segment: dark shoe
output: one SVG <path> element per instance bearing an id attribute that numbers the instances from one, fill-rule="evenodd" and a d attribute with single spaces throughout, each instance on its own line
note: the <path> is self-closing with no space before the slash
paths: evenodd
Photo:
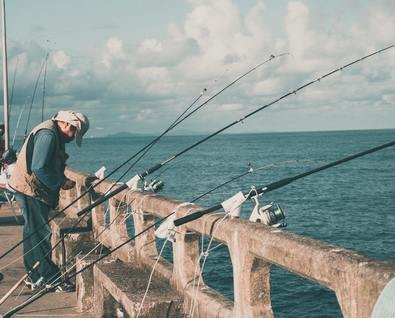
<path id="1" fill-rule="evenodd" d="M 1 272 L 0 274 L 0 281 L 2 281 L 4 277 L 4 276 Z"/>

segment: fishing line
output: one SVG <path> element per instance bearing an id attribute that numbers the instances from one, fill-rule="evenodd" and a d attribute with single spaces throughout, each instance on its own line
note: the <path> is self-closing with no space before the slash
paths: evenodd
<path id="1" fill-rule="evenodd" d="M 44 70 L 43 83 L 42 100 L 41 116 L 41 120 L 43 123 L 44 119 L 44 115 L 45 97 L 46 82 L 47 72 L 47 65 L 49 54 L 49 50 L 48 52 L 45 59 L 45 65 Z"/>
<path id="2" fill-rule="evenodd" d="M 239 76 L 234 80 L 209 98 L 193 110 L 187 114 L 187 111 L 194 105 L 197 100 L 192 103 L 173 123 L 166 131 L 166 133 L 173 128 L 199 110 L 209 102 L 220 94 L 227 89 L 260 67 L 278 57 L 282 57 L 289 54 L 287 53 L 282 53 L 276 56 L 272 54 L 269 58 L 250 69 L 246 72 Z M 152 146 L 151 144 L 148 149 L 133 163 L 117 181 L 121 180 L 141 159 L 148 151 Z M 206 87 L 202 92 L 199 98 L 207 91 Z"/>
<path id="3" fill-rule="evenodd" d="M 26 138 L 28 134 L 28 128 L 30 120 L 32 108 L 38 85 L 39 80 L 41 76 L 44 66 L 45 62 L 45 58 L 42 63 L 37 77 L 35 83 L 32 98 L 30 104 L 27 120 L 25 128 L 24 136 L 26 140 Z"/>
<path id="4" fill-rule="evenodd" d="M 185 113 L 187 111 L 203 96 L 204 92 L 203 90 L 199 95 L 177 119 L 158 137 L 154 139 L 151 143 L 147 145 L 145 151 L 136 161 L 132 166 L 138 162 L 148 151 L 163 135 L 175 127 L 179 123 L 181 122 L 180 119 Z M 17 261 L 25 255 L 35 248 L 47 238 L 43 238 L 38 244 L 28 251 L 23 254 L 19 257 L 15 259 L 10 263 L 5 266 L 1 267 L 0 270 L 4 269 Z M 74 200 L 73 202 L 53 216 L 44 226 L 54 219 L 55 217 L 59 215 L 63 212 L 70 206 L 78 200 Z M 111 185 L 109 189 L 107 189 L 106 193 L 110 191 L 126 173 L 124 173 L 120 178 Z M 74 227 L 81 223 L 85 215 L 80 217 L 77 221 L 73 226 Z M 61 238 L 51 249 L 51 251 L 55 249 L 62 241 Z M 83 194 L 76 199 L 80 199 L 84 194 L 88 193 L 90 189 L 89 189 Z M 92 189 L 103 181 L 104 180 L 100 180 Z M 25 240 L 29 238 L 29 235 L 28 237 L 23 240 L 18 244 L 20 244 Z M 1 256 L 0 259 L 4 256 L 8 254 L 7 252 Z M 110 173 L 107 177 L 108 177 L 112 174 Z M 31 238 L 34 233 L 30 235 Z M 127 172 L 131 169 L 129 168 Z M 65 221 L 63 219 L 61 222 Z M 116 169 L 112 172 L 113 172 L 118 169 Z"/>
<path id="5" fill-rule="evenodd" d="M 129 191 L 124 194 L 124 195 L 122 199 L 118 202 L 118 207 L 117 205 L 116 210 L 117 216 L 109 223 L 104 225 L 104 227 L 100 233 L 95 237 L 95 241 L 96 240 L 108 229 L 109 229 L 122 214 L 118 213 L 120 208 L 123 203 L 122 201 L 124 200 L 130 191 Z M 67 264 L 71 262 L 65 261 L 66 269 L 60 276 L 56 277 L 57 276 L 52 276 L 49 280 L 50 284 L 55 284 L 57 281 L 62 280 L 63 282 L 63 278 L 67 278 L 67 274 L 71 272 L 76 266 L 76 262 L 69 268 L 67 268 Z M 95 251 L 100 245 L 103 246 L 103 244 L 99 243 L 98 243 L 86 254 L 81 258 L 81 261 L 85 259 Z M 73 259 L 81 253 L 81 251 L 79 251 L 79 252 L 75 254 L 68 257 L 68 259 Z M 128 216 L 125 216 L 123 221 L 120 222 L 126 222 L 126 219 L 131 215 L 126 215 Z M 102 256 L 102 251 L 101 250 L 98 257 Z M 130 202 L 126 204 L 130 204 L 134 201 L 133 200 Z M 56 279 L 53 282 L 52 279 Z M 105 212 L 109 211 L 109 209 Z M 49 252 L 47 255 L 48 256 Z"/>
<path id="6" fill-rule="evenodd" d="M 142 180 L 147 176 L 159 169 L 173 160 L 204 142 L 210 139 L 224 131 L 239 123 L 243 122 L 250 117 L 263 110 L 292 95 L 296 95 L 300 91 L 310 86 L 315 83 L 320 81 L 350 66 L 368 58 L 389 49 L 394 47 L 395 45 L 392 45 L 382 49 L 374 52 L 361 58 L 360 58 L 327 73 L 322 76 L 303 85 L 285 94 L 269 103 L 264 105 L 249 113 L 243 117 L 229 124 L 206 137 L 186 148 L 185 149 L 162 162 L 157 164 L 139 175 Z"/>
<path id="7" fill-rule="evenodd" d="M 191 115 L 225 90 L 261 66 L 276 58 L 272 54 L 268 59 L 261 63 L 250 69 L 246 72 L 238 77 L 233 81 L 215 94 L 188 114 L 186 114 L 189 109 L 192 108 L 195 103 L 202 97 L 204 93 L 207 89 L 204 89 L 201 93 L 183 113 L 172 123 L 166 131 L 152 142 L 143 153 L 127 170 L 107 191 L 110 191 L 113 186 L 131 170 L 131 169 L 150 149 L 162 136 Z M 51 251 L 55 249 L 61 242 L 63 240 L 59 240 L 52 248 Z M 78 225 L 82 220 L 84 215 L 75 223 L 74 227 Z M 65 210 L 74 203 L 73 202 L 70 204 L 57 214 L 59 214 Z M 284 53 L 277 56 L 279 57 L 283 56 L 288 54 Z M 48 223 L 56 217 L 56 215 L 50 219 Z M 17 261 L 18 259 L 11 262 L 13 263 Z M 101 181 L 95 185 L 96 187 Z M 1 258 L 7 254 L 3 254 Z M 64 240 L 66 236 L 62 238 Z M 90 190 L 88 189 L 86 193 Z M 82 197 L 81 195 L 78 199 Z M 10 265 L 9 263 L 6 267 Z"/>
<path id="8" fill-rule="evenodd" d="M 1 267 L 0 266 L 0 270 L 3 270 L 7 268 L 21 259 L 27 254 L 36 248 L 50 236 L 53 234 L 51 232 L 47 234 L 33 247 L 32 248 L 21 255 L 15 258 L 9 263 Z M 60 239 L 52 248 L 50 252 L 52 252 L 61 242 L 61 240 Z M 59 222 L 59 226 L 67 219 L 65 218 L 64 218 Z M 80 219 L 78 223 L 73 226 L 75 227 L 82 221 L 84 217 Z M 45 223 L 43 227 L 49 225 L 48 223 Z M 43 259 L 38 260 L 41 262 L 42 260 Z"/>
<path id="9" fill-rule="evenodd" d="M 297 180 L 308 176 L 315 173 L 338 165 L 346 162 L 363 156 L 395 145 L 395 141 L 393 141 L 388 143 L 369 149 L 330 163 L 294 176 L 282 179 L 264 186 L 258 187 L 256 189 L 257 194 L 262 195 L 266 193 L 280 188 L 293 182 Z M 174 224 L 177 226 L 184 224 L 199 218 L 206 214 L 216 211 L 222 208 L 221 203 L 208 209 L 202 210 L 191 214 L 181 218 L 174 221 Z M 243 194 L 247 200 L 248 199 L 252 198 L 251 193 Z"/>
<path id="10" fill-rule="evenodd" d="M 394 47 L 394 44 L 383 49 L 374 52 L 361 58 L 357 59 L 314 80 L 305 84 L 294 90 L 267 104 L 248 114 L 240 120 L 234 122 L 228 125 L 207 137 L 187 148 L 163 162 L 149 169 L 140 175 L 142 178 L 157 170 L 167 163 L 196 146 L 234 125 L 243 120 L 289 96 L 311 85 L 356 63 Z M 295 180 L 308 175 L 356 158 L 385 148 L 394 145 L 395 141 L 388 143 L 340 160 L 336 162 L 316 169 L 297 176 L 293 178 L 284 179 L 264 187 L 259 190 L 267 192 L 282 187 Z M 209 209 L 200 211 L 174 221 L 174 225 L 178 226 L 198 218 L 208 213 L 213 212 L 221 208 L 221 205 Z M 4 317 L 9 317 L 35 300 L 40 298 L 61 284 L 58 284 L 44 289 L 41 293 L 34 296 L 30 302 L 23 303 L 6 313 Z M 82 271 L 92 266 L 98 261 L 122 247 L 140 235 L 141 235 L 153 227 L 161 222 L 155 222 L 155 223 L 115 248 L 108 254 L 103 256 L 72 275 L 74 277 Z M 80 216 L 87 213 L 90 209 L 100 204 L 113 196 L 126 189 L 128 186 L 127 184 L 122 186 L 105 196 L 88 207 L 81 210 L 78 214 Z M 170 216 L 170 214 L 159 221 L 163 222 Z"/>
<path id="11" fill-rule="evenodd" d="M 13 138 L 12 141 L 12 148 L 13 148 L 15 144 L 15 140 L 17 132 L 17 130 L 19 127 L 19 126 L 23 112 L 24 112 L 27 106 L 27 102 L 30 97 L 31 96 L 27 96 L 25 100 L 24 104 L 19 114 L 18 118 L 14 132 Z"/>
<path id="12" fill-rule="evenodd" d="M 47 223 L 51 222 L 54 219 L 75 203 L 81 198 L 104 181 L 104 179 L 103 179 L 93 185 L 89 186 L 88 189 L 79 196 L 64 208 L 49 219 Z M 123 163 L 115 169 L 110 173 L 109 173 L 107 177 L 109 177 L 116 172 L 130 161 L 141 152 L 145 149 L 149 147 L 152 143 L 156 142 L 168 131 L 167 129 L 164 133 L 155 139 L 144 147 L 138 152 Z M 19 242 L 4 253 L 0 256 L 0 260 L 1 259 L 7 255 L 21 244 L 26 240 L 36 233 L 40 229 L 37 229 L 37 230 Z M 82 220 L 84 218 L 80 218 L 74 226 L 74 227 L 78 225 Z M 202 94 L 200 94 L 198 98 L 192 103 L 192 105 L 200 98 Z M 60 242 L 60 241 L 55 245 L 57 246 Z M 114 182 L 115 185 L 118 182 Z M 112 188 L 110 187 L 111 188 L 106 191 L 108 191 Z"/>
<path id="13" fill-rule="evenodd" d="M 13 81 L 12 86 L 10 99 L 9 108 L 9 116 L 11 116 L 11 114 L 13 102 L 14 91 L 16 79 L 17 70 L 19 61 L 19 55 L 17 55 L 16 63 L 15 65 L 13 77 Z"/>
<path id="14" fill-rule="evenodd" d="M 204 102 L 199 106 L 191 113 L 187 116 L 181 119 L 180 118 L 182 115 L 177 118 L 162 134 L 154 139 L 148 144 L 142 148 L 128 159 L 108 174 L 107 179 L 128 163 L 147 148 L 153 143 L 157 142 L 161 138 L 169 131 L 186 119 L 199 109 L 201 108 L 214 98 L 233 85 L 259 67 L 274 59 L 276 57 L 272 54 L 269 59 L 259 64 L 248 71 L 242 75 L 238 77 L 232 82 L 219 91 L 210 98 Z M 47 221 L 48 223 L 58 216 L 70 207 L 85 195 L 104 181 L 104 179 L 93 185 L 89 186 L 89 188 L 60 211 Z M 0 260 L 11 252 L 26 240 L 37 232 L 37 230 L 31 234 L 24 239 L 19 242 L 5 252 L 0 256 Z M 201 97 L 204 91 L 193 101 L 193 103 L 188 108 L 192 107 Z M 108 199 L 108 195 L 101 198 L 104 200 L 95 205 L 91 205 L 92 208 L 100 204 Z M 122 190 L 113 192 L 113 196 L 123 190 Z M 27 135 L 27 127 L 24 134 Z M 29 117 L 30 119 L 30 115 L 31 108 L 30 106 Z M 280 56 L 285 55 L 285 53 L 278 55 Z"/>
<path id="15" fill-rule="evenodd" d="M 276 163 L 273 163 L 258 167 L 259 168 L 254 168 L 253 166 L 249 165 L 249 169 L 247 171 L 235 176 L 221 184 L 215 187 L 200 195 L 195 199 L 191 202 L 195 202 L 205 196 L 226 185 L 247 175 L 258 171 L 269 169 L 275 167 L 285 166 L 285 165 L 293 163 L 306 163 L 321 162 L 317 160 L 309 160 L 305 159 L 307 160 L 287 160 Z"/>
<path id="16" fill-rule="evenodd" d="M 138 310 L 136 317 L 137 318 L 139 317 L 146 297 L 148 293 L 149 289 L 152 279 L 155 269 L 159 261 L 164 250 L 166 244 L 169 240 L 170 239 L 166 239 L 162 246 L 162 247 L 154 264 L 149 277 L 148 284 L 143 297 L 142 300 L 139 305 Z"/>
<path id="17" fill-rule="evenodd" d="M 154 273 L 157 265 L 161 257 L 164 250 L 165 246 L 168 241 L 172 241 L 174 238 L 174 230 L 172 234 L 172 229 L 168 229 L 166 236 L 166 238 L 157 257 L 153 267 L 151 271 L 146 289 L 143 297 L 138 309 L 137 318 L 139 317 L 143 304 L 148 293 L 149 289 L 152 279 Z M 188 202 L 183 202 L 175 207 L 172 212 L 172 214 L 176 213 L 179 209 L 180 208 L 189 204 Z M 140 204 L 142 205 L 142 201 Z"/>
<path id="18" fill-rule="evenodd" d="M 298 160 L 287 160 L 273 164 L 268 164 L 257 168 L 253 168 L 249 164 L 249 168 L 246 172 L 234 177 L 227 181 L 217 186 L 194 199 L 190 203 L 192 203 L 198 200 L 204 196 L 216 190 L 217 189 L 226 185 L 233 181 L 243 177 L 244 176 L 251 173 L 256 172 L 285 164 L 298 162 Z M 221 243 L 212 248 L 211 247 L 213 239 L 213 233 L 210 240 L 205 252 L 204 249 L 204 237 L 202 234 L 202 252 L 199 258 L 198 262 L 200 262 L 201 258 L 204 256 L 203 264 L 199 275 L 202 275 L 204 268 L 206 260 L 209 256 L 208 253 L 224 244 Z M 153 274 L 155 270 L 157 264 L 162 254 L 166 244 L 169 239 L 168 236 L 162 246 L 161 250 L 151 272 L 147 287 L 138 311 L 137 317 L 139 317 L 141 310 L 149 289 Z M 109 229 L 110 225 L 122 214 L 118 214 L 116 218 L 108 225 L 107 224 L 102 231 L 95 239 L 97 240 L 105 230 Z M 85 259 L 87 257 L 97 249 L 100 245 L 103 246 L 101 243 L 99 243 L 85 255 L 81 260 Z M 173 211 L 174 214 L 181 207 L 189 203 L 182 203 L 176 207 Z M 71 267 L 73 268 L 67 270 L 67 272 L 63 273 L 62 276 L 66 277 L 67 273 L 71 271 L 75 266 Z M 125 216 L 123 223 L 125 223 L 127 218 L 133 214 L 130 214 Z M 199 280 L 196 289 L 200 286 L 201 276 L 199 276 Z M 312 160 L 300 160 L 300 162 L 312 162 Z M 221 219 L 220 223 L 216 224 L 215 230 L 217 229 L 222 221 Z M 196 266 L 194 277 L 197 276 L 197 268 Z M 118 210 L 122 200 L 119 201 Z M 194 279 L 193 285 L 195 288 L 195 277 Z M 75 258 L 72 256 L 68 258 Z M 131 203 L 125 203 L 128 205 Z M 99 257 L 102 255 L 99 253 Z M 229 215 L 225 215 L 224 218 L 227 216 Z M 125 194 L 124 198 L 127 196 Z M 107 214 L 108 208 L 106 212 Z"/>

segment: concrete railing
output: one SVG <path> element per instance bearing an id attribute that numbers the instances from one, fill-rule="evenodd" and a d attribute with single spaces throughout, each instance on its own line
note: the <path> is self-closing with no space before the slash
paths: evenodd
<path id="1" fill-rule="evenodd" d="M 371 259 L 351 251 L 278 229 L 240 219 L 222 219 L 223 215 L 215 214 L 206 216 L 178 228 L 175 242 L 172 246 L 173 256 L 173 265 L 161 258 L 156 267 L 156 274 L 165 278 L 184 296 L 184 305 L 187 313 L 192 300 L 196 301 L 194 317 L 273 317 L 270 293 L 270 273 L 271 265 L 275 265 L 296 274 L 325 286 L 334 291 L 344 317 L 370 317 L 374 306 L 380 294 L 389 281 L 395 276 L 395 264 Z M 120 193 L 109 201 L 110 227 L 99 236 L 106 226 L 104 214 L 107 207 L 103 204 L 93 209 L 92 216 L 94 237 L 104 245 L 110 248 L 116 247 L 129 238 L 122 216 L 131 211 L 135 234 L 139 233 L 154 223 L 156 217 L 162 218 L 175 211 L 177 218 L 201 209 L 201 207 L 192 204 L 180 205 L 181 202 L 169 199 L 156 194 L 133 191 Z M 233 270 L 234 302 L 229 300 L 214 290 L 201 283 L 197 292 L 193 285 L 199 263 L 199 239 L 202 234 L 211 237 L 227 246 L 230 254 Z M 125 262 L 130 262 L 152 268 L 158 255 L 153 227 L 116 252 L 116 257 Z M 62 197 L 61 203 L 65 206 L 77 195 L 86 190 L 87 175 L 69 169 L 66 174 L 78 183 L 76 190 Z M 95 188 L 96 193 L 105 193 L 113 183 L 105 181 Z M 68 212 L 73 216 L 75 211 L 84 207 L 90 200 L 85 199 Z"/>

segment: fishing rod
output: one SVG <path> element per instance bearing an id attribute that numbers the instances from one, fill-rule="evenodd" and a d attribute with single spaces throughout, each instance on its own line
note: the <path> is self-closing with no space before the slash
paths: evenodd
<path id="1" fill-rule="evenodd" d="M 242 195 L 244 196 L 244 201 L 254 196 L 263 194 L 283 187 L 297 180 L 321 171 L 341 164 L 395 145 L 395 141 L 392 141 L 378 146 L 346 157 L 294 176 L 282 179 L 264 186 L 258 187 L 254 190 Z M 163 218 L 152 224 L 140 232 L 130 238 L 113 249 L 108 253 L 101 256 L 89 264 L 69 276 L 69 280 L 73 278 L 84 271 L 90 268 L 105 258 L 137 238 L 143 234 L 166 220 L 176 213 L 174 211 Z M 11 309 L 2 316 L 2 318 L 9 318 L 14 314 L 58 287 L 63 282 L 59 282 L 56 284 L 51 286 L 47 286 L 33 295 L 26 301 Z M 179 226 L 199 218 L 204 215 L 221 209 L 224 205 L 220 204 L 208 209 L 199 211 L 173 221 L 175 226 Z"/>
<path id="2" fill-rule="evenodd" d="M 187 119 L 189 117 L 210 101 L 220 94 L 225 90 L 260 67 L 267 63 L 276 58 L 282 57 L 289 54 L 290 53 L 280 53 L 282 54 L 275 55 L 271 54 L 269 58 L 253 67 L 243 74 L 239 76 L 234 80 L 216 93 L 207 100 L 202 104 L 197 107 L 192 111 L 186 115 L 181 119 L 183 120 Z M 116 183 L 122 179 L 141 159 L 149 150 L 152 146 L 150 146 L 124 173 L 110 188 L 110 189 L 106 191 L 110 191 Z M 185 110 L 184 113 L 178 118 L 181 118 L 186 112 Z M 206 88 L 202 91 L 205 92 Z M 186 110 L 188 110 L 192 107 L 190 107 Z M 177 119 L 175 123 L 176 125 L 177 123 Z M 173 127 L 169 128 L 172 129 Z"/>
<path id="3" fill-rule="evenodd" d="M 109 177 L 115 173 L 130 161 L 136 157 L 140 153 L 147 149 L 153 144 L 157 142 L 161 137 L 171 129 L 171 127 L 175 125 L 180 118 L 180 115 L 176 120 L 176 121 L 172 123 L 167 130 L 164 131 L 161 135 L 157 137 L 125 161 L 115 169 L 106 176 Z M 85 191 L 65 207 L 58 212 L 53 215 L 43 226 L 47 225 L 53 220 L 60 215 L 80 199 L 104 181 L 104 179 L 100 179 L 98 182 L 93 185 L 90 185 L 86 191 Z M 24 242 L 38 232 L 40 228 L 34 232 L 29 235 L 20 241 L 0 256 L 0 260 L 7 255 Z M 188 108 L 192 107 L 201 97 L 204 91 L 192 102 L 192 103 Z M 52 248 L 51 251 L 59 245 L 63 240 L 59 240 Z M 84 218 L 79 218 L 73 226 L 77 226 L 82 220 Z M 116 180 L 115 184 L 118 182 Z M 9 263 L 6 267 L 10 265 Z"/>
<path id="4" fill-rule="evenodd" d="M 44 121 L 44 115 L 45 97 L 46 82 L 47 72 L 47 65 L 49 54 L 49 50 L 46 56 L 44 69 L 43 84 L 42 99 L 41 116 L 41 121 Z"/>
<path id="5" fill-rule="evenodd" d="M 136 187 L 136 183 L 152 173 L 158 170 L 175 159 L 201 144 L 237 124 L 243 121 L 261 111 L 298 92 L 340 71 L 366 59 L 394 47 L 395 45 L 392 45 L 364 56 L 329 72 L 321 76 L 316 79 L 304 84 L 293 90 L 285 94 L 269 103 L 264 105 L 249 113 L 243 117 L 231 123 L 193 144 L 162 162 L 155 165 L 139 174 L 138 174 L 126 183 L 121 186 L 101 199 L 77 213 L 78 217 L 88 213 L 93 208 L 115 195 L 124 190 L 131 187 Z"/>
<path id="6" fill-rule="evenodd" d="M 45 63 L 46 57 L 42 63 L 37 77 L 35 83 L 32 98 L 30 104 L 27 121 L 26 124 L 25 129 L 24 136 L 25 140 L 28 134 L 28 128 L 30 120 L 32 108 L 34 101 L 38 85 L 44 66 Z M 47 58 L 48 53 L 47 52 L 46 56 Z"/>
<path id="7" fill-rule="evenodd" d="M 11 148 L 13 148 L 15 144 L 15 140 L 17 132 L 23 113 L 25 110 L 27 106 L 28 100 L 30 96 L 27 96 L 20 112 L 18 118 L 15 128 L 13 137 L 12 142 Z"/>
<path id="8" fill-rule="evenodd" d="M 289 161 L 285 161 L 274 164 L 269 164 L 253 169 L 250 163 L 249 164 L 249 168 L 247 171 L 235 176 L 224 182 L 218 185 L 210 190 L 205 192 L 205 193 L 200 195 L 188 203 L 189 204 L 193 203 L 197 201 L 203 197 L 224 186 L 234 181 L 254 172 L 257 172 L 262 170 L 267 169 L 284 164 L 291 162 L 291 161 L 287 160 Z M 5 299 L 10 295 L 12 291 L 9 291 L 3 298 Z M 57 280 L 61 279 L 62 277 L 66 276 L 67 272 L 67 270 L 65 274 L 64 272 Z M 96 250 L 97 246 L 95 246 L 85 257 L 91 253 L 92 251 Z M 106 229 L 110 227 L 108 225 L 99 235 L 103 234 Z M 15 289 L 19 284 L 20 284 L 21 279 L 13 288 Z M 32 295 L 27 301 L 31 299 L 36 295 Z M 166 219 L 163 219 L 156 223 L 157 224 L 161 222 Z M 69 280 L 75 276 L 68 276 Z M 28 274 L 25 274 L 24 277 L 25 278 Z M 40 262 L 37 262 L 35 266 L 38 266 L 36 265 Z M 172 213 L 173 214 L 174 214 L 176 210 Z M 38 291 L 38 293 L 40 292 L 42 291 Z"/>
<path id="9" fill-rule="evenodd" d="M 383 49 L 374 52 L 370 54 L 358 59 L 353 61 L 318 78 L 309 82 L 286 94 L 275 100 L 270 103 L 260 107 L 254 111 L 248 114 L 242 118 L 230 124 L 210 135 L 206 137 L 175 155 L 171 157 L 163 162 L 156 165 L 145 171 L 139 175 L 137 175 L 130 180 L 125 184 L 122 185 L 117 189 L 110 193 L 109 193 L 86 208 L 81 210 L 78 214 L 78 216 L 82 216 L 87 213 L 93 208 L 97 206 L 115 195 L 126 189 L 131 187 L 136 186 L 137 182 L 147 176 L 151 173 L 159 169 L 166 164 L 193 148 L 218 134 L 244 120 L 255 114 L 260 111 L 270 106 L 291 95 L 295 94 L 299 91 L 309 86 L 350 66 L 368 58 L 389 49 L 394 47 L 394 44 Z"/>
<path id="10" fill-rule="evenodd" d="M 251 198 L 253 195 L 262 195 L 268 192 L 278 189 L 287 185 L 297 180 L 318 172 L 338 165 L 346 162 L 389 147 L 395 145 L 395 141 L 393 141 L 355 154 L 333 162 L 327 164 L 306 172 L 296 175 L 292 177 L 285 178 L 267 185 L 256 188 L 255 191 L 250 192 L 246 194 L 242 193 L 246 200 Z M 174 223 L 177 226 L 190 222 L 199 218 L 208 213 L 221 209 L 222 205 L 218 204 L 210 208 L 196 212 L 181 218 L 175 220 Z"/>
<path id="11" fill-rule="evenodd" d="M 154 172 L 178 157 L 220 133 L 252 116 L 262 110 L 286 98 L 291 95 L 293 95 L 311 85 L 357 63 L 382 52 L 394 47 L 395 45 L 391 45 L 362 57 L 327 73 L 318 78 L 307 83 L 301 86 L 296 89 L 285 94 L 273 101 L 263 106 L 262 106 L 246 115 L 242 118 L 231 123 L 188 147 L 164 161 L 139 174 L 135 175 L 132 179 L 120 186 L 114 191 L 107 193 L 102 197 L 90 205 L 78 212 L 77 216 L 81 218 L 80 220 L 95 207 L 101 204 L 117 194 L 127 189 L 138 189 L 138 181 L 144 180 L 145 177 Z M 274 56 L 270 57 L 274 59 Z"/>
<path id="12" fill-rule="evenodd" d="M 248 166 L 249 166 L 248 170 L 230 178 L 230 179 L 216 186 L 202 194 L 196 197 L 196 198 L 189 202 L 189 203 L 193 203 L 199 200 L 205 196 L 224 186 L 237 180 L 249 174 L 256 173 L 262 170 L 264 170 L 275 167 L 278 167 L 284 164 L 302 162 L 299 160 L 288 160 L 286 161 L 278 162 L 265 165 L 255 168 L 253 168 L 249 162 Z M 303 162 L 306 162 L 310 160 L 308 160 L 303 160 Z M 69 257 L 72 258 L 74 257 Z"/>
<path id="13" fill-rule="evenodd" d="M 10 109 L 9 116 L 11 116 L 11 114 L 13 102 L 14 91 L 16 79 L 17 70 L 19 61 L 19 56 L 17 56 L 17 58 L 14 70 L 13 77 L 12 89 L 11 90 L 10 103 L 9 105 Z"/>
<path id="14" fill-rule="evenodd" d="M 271 55 L 269 58 L 250 69 L 246 72 L 238 77 L 201 104 L 197 106 L 195 110 L 187 115 L 182 117 L 204 94 L 205 90 L 204 89 L 201 93 L 192 103 L 164 132 L 149 143 L 121 164 L 110 173 L 106 176 L 109 177 L 114 174 L 137 156 L 148 148 L 153 144 L 157 142 L 167 133 L 193 114 L 195 112 L 203 107 L 220 94 L 232 86 L 252 72 L 267 63 L 276 58 L 276 55 Z M 58 216 L 70 207 L 80 199 L 104 181 L 104 178 L 90 187 L 75 199 L 60 211 L 54 215 L 49 219 L 47 223 L 48 223 Z M 0 260 L 7 255 L 37 232 L 37 230 L 13 246 L 5 252 L 0 256 Z M 278 54 L 277 56 L 280 57 L 288 53 Z M 102 201 L 95 206 L 100 204 L 105 201 Z M 114 195 L 117 193 L 121 191 L 114 193 Z M 105 198 L 106 201 L 108 198 Z"/>

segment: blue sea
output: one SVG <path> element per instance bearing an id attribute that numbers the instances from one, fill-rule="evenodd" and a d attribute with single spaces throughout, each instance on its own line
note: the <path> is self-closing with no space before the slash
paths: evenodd
<path id="1" fill-rule="evenodd" d="M 268 184 L 286 177 L 290 177 L 330 162 L 384 143 L 395 140 L 395 130 L 362 130 L 356 131 L 303 132 L 219 135 L 170 162 L 151 177 L 158 177 L 166 183 L 162 195 L 185 201 L 190 201 L 210 189 L 248 170 L 250 164 L 254 168 L 267 167 L 225 186 L 198 201 L 200 205 L 208 207 L 218 204 L 239 191 L 248 191 L 250 187 Z M 265 195 L 261 202 L 276 201 L 286 210 L 288 226 L 285 230 L 356 251 L 364 255 L 381 260 L 395 261 L 395 147 L 391 147 L 304 178 Z M 273 265 L 271 279 L 271 296 L 275 317 L 342 317 L 335 294 L 328 289 L 277 267 Z M 89 138 L 84 141 L 83 148 L 79 149 L 74 145 L 68 145 L 69 166 L 81 171 L 94 172 L 104 164 L 110 172 L 154 138 L 147 136 L 119 138 Z M 233 299 L 232 272 L 227 247 L 220 247 L 209 254 L 204 271 L 205 282 L 229 298 Z M 163 161 L 199 140 L 205 136 L 169 136 L 163 138 L 127 175 L 123 181 Z M 247 218 L 252 209 L 252 204 L 244 204 L 241 216 Z M 121 175 L 124 169 L 114 175 L 113 179 Z"/>

